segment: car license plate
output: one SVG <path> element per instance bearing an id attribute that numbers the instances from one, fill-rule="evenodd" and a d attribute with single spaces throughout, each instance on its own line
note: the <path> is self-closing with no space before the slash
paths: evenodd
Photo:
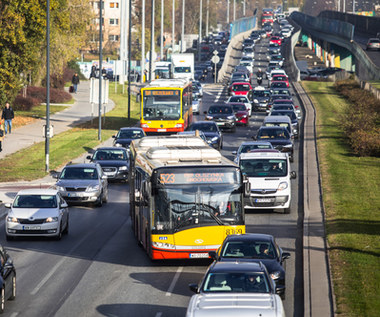
<path id="1" fill-rule="evenodd" d="M 157 132 L 165 132 L 168 130 L 166 129 L 157 129 Z"/>
<path id="2" fill-rule="evenodd" d="M 39 230 L 42 228 L 39 226 L 23 226 L 23 230 Z"/>
<path id="3" fill-rule="evenodd" d="M 74 193 L 76 192 L 72 193 L 68 193 L 67 196 L 70 197 L 83 197 L 84 195 L 85 194 L 78 192 L 80 193 Z"/>
<path id="4" fill-rule="evenodd" d="M 226 123 L 222 122 L 217 122 L 217 125 L 224 125 Z"/>
<path id="5" fill-rule="evenodd" d="M 105 172 L 103 173 L 107 176 L 112 176 L 116 173 L 112 172 Z"/>
<path id="6" fill-rule="evenodd" d="M 257 203 L 268 203 L 272 202 L 272 199 L 270 198 L 259 198 L 254 201 Z"/>
<path id="7" fill-rule="evenodd" d="M 190 258 L 209 258 L 209 254 L 207 253 L 190 253 Z"/>

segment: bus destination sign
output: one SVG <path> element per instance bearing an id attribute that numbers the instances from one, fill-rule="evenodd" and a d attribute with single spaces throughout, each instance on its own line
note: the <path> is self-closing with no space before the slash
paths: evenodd
<path id="1" fill-rule="evenodd" d="M 177 96 L 179 95 L 179 91 L 177 90 L 145 90 L 144 93 L 145 96 Z"/>
<path id="2" fill-rule="evenodd" d="M 219 172 L 199 172 L 197 173 L 161 173 L 159 179 L 161 184 L 199 184 L 206 183 L 208 184 L 213 183 L 217 183 L 226 184 L 234 183 L 236 174 L 232 172 L 225 172 L 227 173 Z"/>

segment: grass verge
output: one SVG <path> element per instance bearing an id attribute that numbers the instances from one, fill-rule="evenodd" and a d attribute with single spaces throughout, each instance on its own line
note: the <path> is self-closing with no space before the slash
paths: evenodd
<path id="1" fill-rule="evenodd" d="M 342 316 L 378 316 L 380 309 L 380 211 L 379 181 L 380 177 L 380 159 L 373 157 L 363 157 L 353 156 L 339 123 L 339 117 L 346 107 L 351 106 L 346 99 L 338 95 L 331 82 L 303 82 L 303 85 L 311 98 L 316 109 L 317 117 L 317 141 L 323 192 L 323 198 L 326 216 L 326 226 L 333 280 L 338 314 Z"/>
<path id="2" fill-rule="evenodd" d="M 370 81 L 370 84 L 374 87 L 378 89 L 380 89 L 380 81 Z"/>
<path id="3" fill-rule="evenodd" d="M 98 121 L 96 117 L 93 123 L 89 122 L 81 124 L 76 128 L 71 129 L 55 136 L 50 140 L 50 169 L 57 169 L 99 144 L 98 137 Z M 45 144 L 42 142 L 8 156 L 0 161 L 0 166 L 2 166 L 2 171 L 0 174 L 0 182 L 6 182 L 20 180 L 25 180 L 27 181 L 44 177 L 46 174 L 44 170 L 45 160 Z M 114 88 L 111 83 L 109 96 L 115 103 L 115 108 L 106 114 L 105 122 L 102 128 L 102 140 L 106 140 L 118 131 L 120 127 L 133 125 L 137 122 L 139 114 L 139 108 L 134 97 L 131 97 L 131 120 L 127 119 L 127 95 L 122 93 L 122 88 L 120 85 L 117 93 L 114 92 Z"/>

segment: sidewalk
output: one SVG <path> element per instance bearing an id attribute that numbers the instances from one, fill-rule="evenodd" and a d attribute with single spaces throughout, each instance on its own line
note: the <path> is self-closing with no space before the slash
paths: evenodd
<path id="1" fill-rule="evenodd" d="M 60 112 L 50 116 L 51 125 L 53 125 L 54 135 L 56 135 L 72 128 L 79 123 L 91 120 L 91 105 L 89 101 L 90 99 L 90 81 L 83 81 L 78 86 L 78 93 L 73 95 L 75 103 L 64 110 Z M 39 119 L 35 122 L 13 130 L 11 134 L 7 134 L 3 142 L 3 150 L 0 154 L 0 159 L 1 159 L 22 149 L 30 146 L 36 143 L 44 141 L 43 132 L 44 126 L 46 123 L 46 119 Z M 106 111 L 107 112 L 113 109 L 114 104 L 110 99 Z M 95 118 L 97 115 L 97 105 L 95 105 L 94 114 Z M 17 110 L 14 115 L 17 116 Z"/>

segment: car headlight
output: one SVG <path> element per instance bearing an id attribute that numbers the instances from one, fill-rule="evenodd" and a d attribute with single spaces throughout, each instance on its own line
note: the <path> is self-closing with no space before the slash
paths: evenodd
<path id="1" fill-rule="evenodd" d="M 254 103 L 259 103 L 258 99 L 254 99 Z"/>
<path id="2" fill-rule="evenodd" d="M 274 271 L 276 272 L 272 272 L 270 275 L 273 280 L 276 280 L 280 278 L 281 273 L 279 271 Z"/>
<path id="3" fill-rule="evenodd" d="M 58 221 L 58 217 L 49 217 L 45 219 L 45 223 L 59 222 Z"/>
<path id="4" fill-rule="evenodd" d="M 64 191 L 65 191 L 65 187 L 61 186 L 56 186 L 57 190 L 61 192 Z"/>
<path id="5" fill-rule="evenodd" d="M 218 137 L 214 137 L 210 140 L 213 142 L 217 141 L 218 139 Z"/>
<path id="6" fill-rule="evenodd" d="M 88 186 L 86 190 L 87 192 L 96 191 L 100 190 L 100 185 L 93 185 L 91 186 L 92 185 Z"/>
<path id="7" fill-rule="evenodd" d="M 288 187 L 288 183 L 286 182 L 281 182 L 278 187 L 277 191 L 281 191 L 287 189 Z"/>
<path id="8" fill-rule="evenodd" d="M 119 167 L 120 172 L 121 171 L 126 170 L 129 168 L 126 166 L 123 166 Z"/>
<path id="9" fill-rule="evenodd" d="M 247 118 L 247 115 L 243 115 L 242 118 Z"/>
<path id="10" fill-rule="evenodd" d="M 207 115 L 206 118 L 206 120 L 212 120 L 213 118 L 213 116 L 211 116 Z"/>
<path id="11" fill-rule="evenodd" d="M 228 116 L 227 119 L 232 120 L 236 117 L 233 116 Z"/>
<path id="12" fill-rule="evenodd" d="M 15 217 L 8 216 L 7 218 L 7 222 L 15 223 L 19 223 L 18 219 Z"/>

